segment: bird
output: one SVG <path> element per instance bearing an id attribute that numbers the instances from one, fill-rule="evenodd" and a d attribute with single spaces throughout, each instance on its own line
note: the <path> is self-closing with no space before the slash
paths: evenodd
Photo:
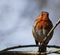
<path id="1" fill-rule="evenodd" d="M 32 33 L 35 40 L 36 45 L 38 45 L 42 43 L 45 37 L 46 39 L 47 37 L 48 32 L 52 29 L 53 25 L 53 24 L 49 17 L 49 13 L 45 11 L 42 11 L 39 15 L 35 20 L 33 24 Z M 48 40 L 47 40 L 45 45 L 47 45 L 51 39 L 53 35 L 53 30 L 52 32 L 49 36 Z M 43 51 L 47 50 L 46 49 L 46 48 L 45 46 Z"/>

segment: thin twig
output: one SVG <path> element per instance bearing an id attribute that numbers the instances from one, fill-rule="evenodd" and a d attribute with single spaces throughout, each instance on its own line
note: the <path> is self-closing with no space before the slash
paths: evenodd
<path id="1" fill-rule="evenodd" d="M 51 50 L 45 53 L 48 54 L 55 53 L 59 53 L 60 55 L 60 49 L 54 49 L 56 50 Z"/>
<path id="2" fill-rule="evenodd" d="M 12 49 L 21 48 L 32 47 L 39 47 L 41 45 L 21 45 L 17 46 L 11 47 L 1 50 L 2 51 L 7 51 Z M 48 45 L 45 47 L 52 48 L 60 48 L 60 46 L 52 45 Z"/>
<path id="3" fill-rule="evenodd" d="M 50 31 L 47 35 L 48 37 L 54 29 L 58 26 L 59 23 L 60 25 L 60 20 L 59 18 L 55 25 Z"/>
<path id="4" fill-rule="evenodd" d="M 18 54 L 25 54 L 25 55 L 35 55 L 35 54 L 38 55 L 38 54 L 51 54 L 51 53 L 58 53 L 58 54 L 60 53 L 60 49 L 51 50 L 46 52 L 37 52 L 37 51 L 3 51 L 3 52 L 0 52 L 0 54 L 7 54 L 7 53 L 10 54 L 11 53 L 11 54 L 17 54 L 18 53 Z M 58 52 L 59 52 L 59 53 Z"/>
<path id="5" fill-rule="evenodd" d="M 42 43 L 41 46 L 42 46 L 47 43 L 48 38 L 49 40 L 49 35 L 53 32 L 51 31 L 55 31 L 54 30 L 58 25 L 59 23 L 60 25 L 60 20 L 59 18 L 57 22 L 56 23 L 54 27 L 53 25 L 53 27 L 49 32 L 47 35 L 47 38 L 44 38 Z M 48 40 L 48 42 L 49 42 L 49 41 Z"/>

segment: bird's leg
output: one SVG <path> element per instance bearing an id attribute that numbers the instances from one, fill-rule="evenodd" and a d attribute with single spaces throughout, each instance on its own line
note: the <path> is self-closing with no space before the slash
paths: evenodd
<path id="1" fill-rule="evenodd" d="M 46 52 L 46 45 L 42 45 L 40 44 L 38 52 L 39 50 L 40 54 L 38 55 L 48 55 L 43 53 Z"/>
<path id="2" fill-rule="evenodd" d="M 36 45 L 38 45 L 38 41 L 35 40 Z"/>

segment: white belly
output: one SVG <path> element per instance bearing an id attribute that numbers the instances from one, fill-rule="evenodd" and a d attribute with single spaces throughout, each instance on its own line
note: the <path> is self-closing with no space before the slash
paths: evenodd
<path id="1" fill-rule="evenodd" d="M 34 29 L 33 28 L 34 37 L 37 41 L 41 43 L 46 36 L 47 38 L 47 35 L 48 31 L 44 29 L 38 30 L 36 30 L 36 33 Z"/>

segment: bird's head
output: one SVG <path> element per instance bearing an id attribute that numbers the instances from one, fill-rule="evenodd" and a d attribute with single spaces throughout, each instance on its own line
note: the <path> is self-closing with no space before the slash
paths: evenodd
<path id="1" fill-rule="evenodd" d="M 48 20 L 49 18 L 49 13 L 45 11 L 42 11 L 39 16 L 40 19 L 43 20 Z"/>
<path id="2" fill-rule="evenodd" d="M 49 13 L 45 11 L 42 11 L 41 14 L 41 16 L 48 17 L 49 17 Z"/>

